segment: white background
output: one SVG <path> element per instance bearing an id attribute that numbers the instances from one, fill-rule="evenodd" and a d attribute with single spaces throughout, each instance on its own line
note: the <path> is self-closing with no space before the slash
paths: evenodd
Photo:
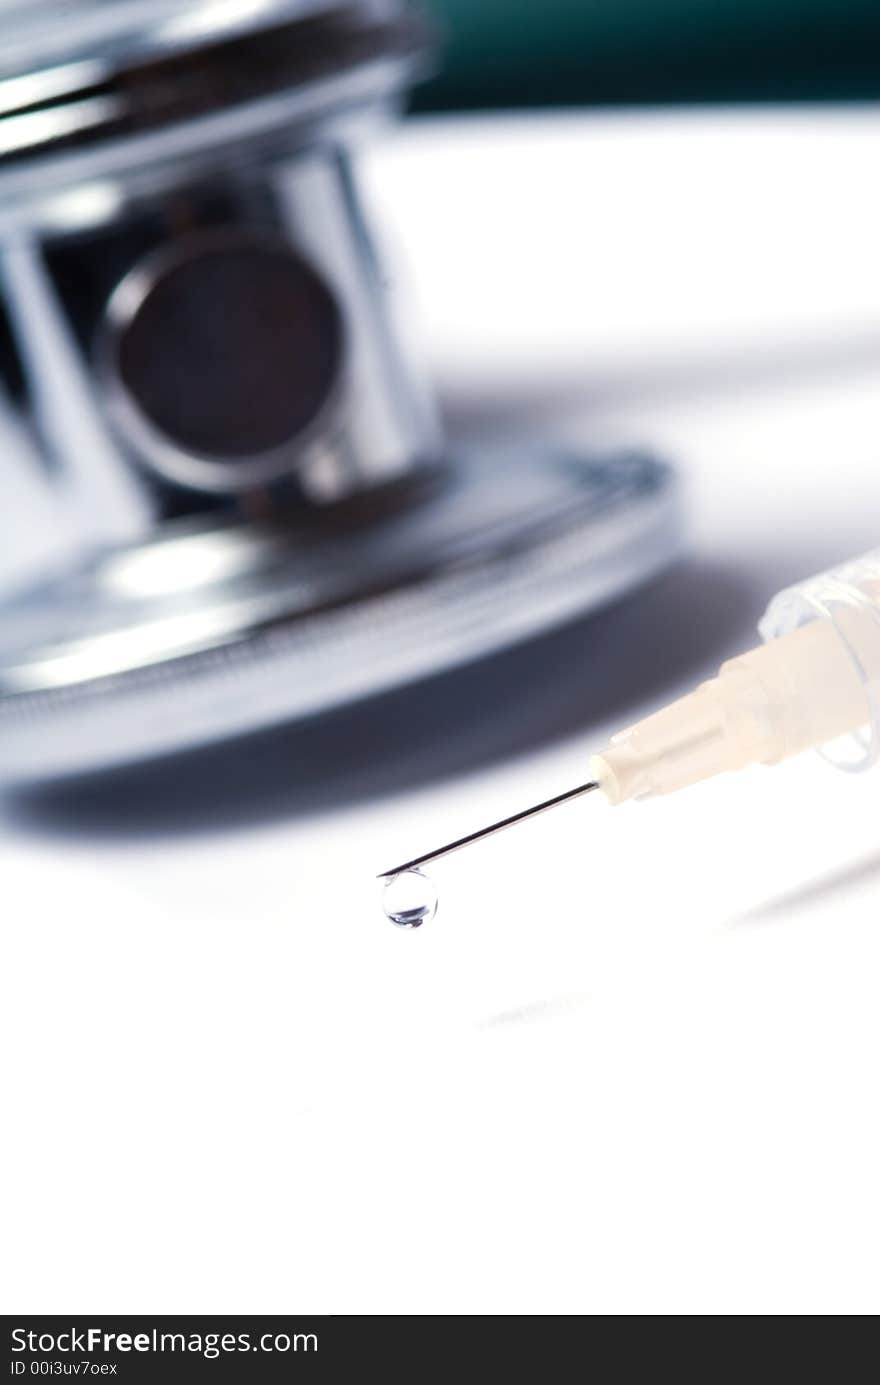
<path id="1" fill-rule="evenodd" d="M 868 1313 L 880 1309 L 877 1069 L 880 1037 L 880 777 L 837 775 L 813 757 L 720 780 L 670 799 L 613 811 L 588 798 L 438 867 L 441 911 L 420 933 L 401 934 L 383 920 L 372 875 L 400 858 L 580 781 L 588 752 L 612 732 L 747 645 L 767 597 L 783 584 L 880 542 L 879 118 L 875 114 L 752 113 L 414 125 L 368 163 L 368 184 L 409 259 L 430 359 L 453 429 L 476 434 L 523 428 L 649 442 L 678 462 L 687 484 L 691 544 L 683 567 L 622 608 L 459 678 L 243 751 L 120 787 L 8 802 L 2 839 L 3 1307 L 7 1312 Z"/>

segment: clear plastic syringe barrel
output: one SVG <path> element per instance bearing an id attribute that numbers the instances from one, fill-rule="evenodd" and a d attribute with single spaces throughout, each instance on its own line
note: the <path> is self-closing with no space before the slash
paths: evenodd
<path id="1" fill-rule="evenodd" d="M 847 727 L 838 736 L 816 746 L 822 755 L 838 768 L 857 771 L 872 767 L 880 757 L 880 548 L 783 590 L 772 599 L 758 627 L 765 642 L 775 641 L 804 626 L 819 621 L 827 622 L 834 631 L 840 648 L 848 656 L 862 692 L 864 718 L 860 725 Z"/>
<path id="2" fill-rule="evenodd" d="M 593 774 L 612 803 L 669 792 L 722 772 L 758 762 L 770 765 L 812 746 L 841 768 L 862 769 L 874 763 L 880 752 L 880 549 L 781 592 L 772 601 L 758 628 L 766 643 L 723 664 L 717 677 L 613 738 L 607 749 L 593 760 Z"/>

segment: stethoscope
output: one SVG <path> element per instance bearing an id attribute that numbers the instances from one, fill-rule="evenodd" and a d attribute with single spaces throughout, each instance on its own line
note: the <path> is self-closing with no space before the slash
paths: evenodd
<path id="1" fill-rule="evenodd" d="M 433 37 L 422 15 L 397 0 L 266 0 L 242 8 L 217 0 L 131 0 L 71 7 L 57 0 L 0 8 L 0 438 L 5 496 L 0 548 L 20 556 L 0 571 L 0 777 L 21 781 L 91 771 L 181 750 L 312 715 L 490 654 L 617 597 L 667 564 L 678 543 L 677 496 L 669 469 L 644 453 L 588 456 L 540 438 L 480 450 L 451 447 L 401 329 L 401 306 L 358 190 L 356 144 L 390 119 L 406 87 L 432 62 Z"/>

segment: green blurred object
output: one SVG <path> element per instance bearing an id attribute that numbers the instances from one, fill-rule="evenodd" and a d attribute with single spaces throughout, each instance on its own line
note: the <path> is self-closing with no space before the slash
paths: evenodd
<path id="1" fill-rule="evenodd" d="M 447 38 L 441 73 L 416 96 L 418 109 L 470 109 L 524 106 L 872 99 L 880 95 L 880 0 L 427 0 Z"/>

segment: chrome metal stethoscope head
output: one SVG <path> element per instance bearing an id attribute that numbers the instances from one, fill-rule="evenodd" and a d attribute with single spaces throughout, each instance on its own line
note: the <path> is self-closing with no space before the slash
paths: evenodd
<path id="1" fill-rule="evenodd" d="M 356 146 L 395 114 L 407 86 L 433 63 L 433 34 L 418 10 L 397 0 L 134 0 L 70 5 L 58 0 L 0 4 L 0 487 L 0 779 L 29 780 L 98 769 L 182 749 L 316 713 L 485 655 L 607 601 L 664 566 L 677 546 L 677 505 L 668 469 L 642 454 L 585 456 L 546 442 L 471 452 L 445 442 L 428 387 L 401 331 L 401 305 L 358 187 Z"/>

